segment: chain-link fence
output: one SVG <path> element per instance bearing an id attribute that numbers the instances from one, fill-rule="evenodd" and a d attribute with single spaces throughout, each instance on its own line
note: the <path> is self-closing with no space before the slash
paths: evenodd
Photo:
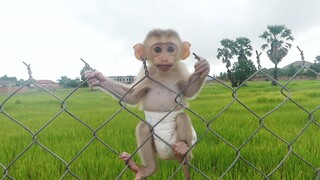
<path id="1" fill-rule="evenodd" d="M 199 133 L 198 141 L 193 145 L 195 158 L 203 159 L 196 162 L 186 162 L 192 172 L 192 177 L 198 177 L 202 179 L 243 179 L 245 173 L 252 173 L 263 179 L 270 179 L 274 177 L 281 179 L 290 179 L 294 176 L 298 179 L 308 177 L 320 178 L 320 154 L 319 137 L 320 131 L 319 114 L 320 104 L 308 109 L 292 96 L 290 86 L 302 71 L 308 70 L 318 76 L 320 74 L 303 65 L 287 82 L 276 81 L 279 89 L 278 93 L 281 97 L 279 103 L 262 115 L 254 108 L 255 104 L 243 100 L 242 89 L 257 76 L 263 77 L 271 81 L 275 81 L 272 76 L 263 71 L 259 63 L 259 70 L 256 72 L 237 88 L 230 87 L 227 83 L 208 75 L 208 81 L 213 82 L 213 86 L 205 85 L 207 89 L 219 85 L 230 93 L 229 101 L 226 105 L 222 104 L 214 111 L 203 107 L 193 109 L 185 107 L 176 100 L 178 106 L 182 106 L 190 115 L 198 120 L 192 124 L 202 123 L 202 133 Z M 98 162 L 101 156 L 93 154 L 87 154 L 86 151 L 91 148 L 95 148 L 97 143 L 110 151 L 112 159 L 117 159 L 120 150 L 99 134 L 100 130 L 108 127 L 124 113 L 129 113 L 131 119 L 136 119 L 135 123 L 146 119 L 133 108 L 128 106 L 121 96 L 118 108 L 111 112 L 104 114 L 105 119 L 95 127 L 88 123 L 71 110 L 68 102 L 79 90 L 82 84 L 75 88 L 63 98 L 51 91 L 37 84 L 31 73 L 30 65 L 24 64 L 28 67 L 29 80 L 17 90 L 6 97 L 0 104 L 0 127 L 9 121 L 14 128 L 1 134 L 2 151 L 6 157 L 0 156 L 0 168 L 3 172 L 0 179 L 16 179 L 14 170 L 28 165 L 33 166 L 37 161 L 37 155 L 29 155 L 37 147 L 49 154 L 48 159 L 53 159 L 57 163 L 46 169 L 44 164 L 38 166 L 44 175 L 48 169 L 58 169 L 55 177 L 47 177 L 46 179 L 107 179 L 111 177 L 100 177 L 95 170 L 87 170 L 95 172 L 78 173 L 74 166 L 85 169 L 85 161 L 94 161 Z M 13 98 L 19 95 L 19 90 L 31 85 L 37 87 L 41 92 L 46 94 L 56 101 L 61 105 L 55 114 L 50 115 L 47 121 L 36 128 L 30 128 L 28 124 L 33 122 L 26 123 L 19 119 L 20 115 L 14 114 L 15 106 L 8 103 Z M 86 143 L 75 147 L 75 153 L 68 158 L 64 157 L 44 141 L 39 140 L 39 136 L 50 130 L 52 124 L 56 122 L 60 116 L 68 116 L 78 122 L 78 126 L 68 128 L 84 128 L 89 131 Z M 292 132 L 290 140 L 274 130 L 267 122 L 269 117 L 279 111 L 283 112 L 282 108 L 290 102 L 304 118 L 301 128 Z M 238 115 L 241 120 L 241 114 L 249 113 L 256 125 L 240 143 L 232 140 L 233 136 L 228 136 L 215 127 L 217 122 L 224 118 L 226 126 L 232 128 L 227 117 L 221 118 L 229 113 Z M 259 158 L 250 159 L 250 153 L 261 151 L 260 157 L 271 161 L 273 154 L 270 149 L 282 146 L 282 154 L 273 165 L 266 170 L 258 162 Z M 128 166 L 118 159 L 118 164 L 113 166 L 120 166 L 123 171 L 115 172 L 113 178 L 122 179 L 127 171 L 131 173 Z M 169 169 L 168 179 L 176 179 L 181 171 L 182 165 Z M 210 159 L 205 159 L 207 153 L 213 153 L 211 147 L 222 145 L 225 149 Z M 225 156 L 230 156 L 230 150 L 233 155 L 229 159 L 227 165 L 222 172 L 215 171 Z M 284 170 L 283 166 L 290 166 L 293 172 L 298 168 L 306 169 L 308 176 L 304 175 L 304 169 L 295 175 L 289 175 Z M 260 150 L 256 147 L 247 154 L 248 149 L 253 148 L 255 141 L 264 141 L 263 135 L 268 134 L 273 140 L 261 142 Z M 301 136 L 311 136 L 302 139 L 310 139 L 310 144 L 305 147 L 297 147 L 297 142 L 301 140 Z M 16 150 L 7 147 L 6 142 L 19 144 L 24 141 L 24 145 Z M 229 112 L 234 103 L 241 107 L 237 112 Z M 22 179 L 38 179 L 30 172 L 25 175 Z M 83 163 L 76 163 L 82 156 L 89 156 Z M 33 107 L 28 107 L 30 112 L 43 111 Z M 69 134 L 74 141 L 78 140 L 77 134 Z M 139 147 L 130 153 L 136 158 Z M 145 76 L 140 82 L 147 78 L 152 80 L 147 71 Z M 128 143 L 129 139 L 125 139 L 118 142 L 124 144 Z M 114 171 L 113 167 L 105 167 L 106 171 Z M 320 99 L 320 92 L 316 92 L 315 98 Z M 23 136 L 16 137 L 16 132 L 22 132 Z M 212 143 L 209 147 L 204 147 L 203 143 Z M 305 152 L 311 155 L 311 159 L 305 157 Z M 209 103 L 217 99 L 206 98 Z M 264 101 L 262 94 L 258 103 Z M 177 100 L 182 92 L 177 92 Z M 102 167 L 107 162 L 99 162 Z M 116 135 L 107 138 L 117 139 Z M 203 170 L 203 166 L 208 166 L 207 170 Z M 249 128 L 244 125 L 241 130 Z M 273 124 L 281 123 L 280 119 Z M 26 94 L 32 99 L 32 94 Z M 14 103 L 19 105 L 19 99 Z M 124 136 L 134 136 L 128 133 Z M 203 111 L 210 111 L 203 115 Z M 285 131 L 291 133 L 290 128 Z M 241 134 L 241 132 L 234 132 L 234 134 Z M 91 67 L 86 63 L 87 69 Z M 131 134 L 135 129 L 130 129 Z M 94 118 L 95 114 L 89 116 Z M 289 119 L 286 123 L 290 124 Z M 55 143 L 59 144 L 59 140 Z"/>

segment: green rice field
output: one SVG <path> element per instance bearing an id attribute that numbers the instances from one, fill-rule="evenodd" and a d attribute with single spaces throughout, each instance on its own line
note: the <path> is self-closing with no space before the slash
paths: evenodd
<path id="1" fill-rule="evenodd" d="M 192 118 L 193 125 L 198 135 L 198 141 L 194 147 L 190 170 L 192 179 L 264 179 L 268 177 L 272 179 L 316 179 L 320 166 L 320 80 L 315 80 L 291 81 L 281 94 L 281 86 L 270 86 L 271 82 L 249 82 L 234 93 L 235 99 L 231 88 L 219 83 L 213 83 L 207 84 L 197 98 L 189 100 L 190 111 L 185 110 Z M 16 94 L 3 104 L 9 94 L 0 94 L 0 102 L 2 106 L 0 117 L 0 179 L 7 179 L 103 179 L 134 179 L 134 174 L 118 157 L 118 153 L 125 151 L 134 154 L 137 149 L 135 135 L 135 127 L 140 121 L 138 117 L 144 118 L 143 112 L 137 107 L 121 107 L 118 102 L 109 95 L 99 90 L 92 91 L 88 88 L 80 88 L 65 101 L 66 106 L 60 104 L 69 95 L 72 90 L 65 89 L 53 91 L 59 99 L 42 90 Z M 158 172 L 148 179 L 183 179 L 183 174 L 178 163 L 174 161 L 158 161 L 159 165 Z M 140 162 L 139 155 L 135 153 L 133 160 Z M 281 82 L 282 86 L 287 82 Z"/>

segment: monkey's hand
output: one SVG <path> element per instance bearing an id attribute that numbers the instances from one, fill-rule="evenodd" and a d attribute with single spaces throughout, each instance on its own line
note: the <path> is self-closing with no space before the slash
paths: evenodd
<path id="1" fill-rule="evenodd" d="M 200 59 L 195 63 L 194 67 L 195 71 L 194 70 L 194 75 L 197 75 L 201 77 L 199 78 L 204 78 L 208 75 L 210 70 L 210 66 L 207 60 L 199 56 L 196 57 Z"/>
<path id="2" fill-rule="evenodd" d="M 85 74 L 84 72 L 85 78 L 89 81 L 87 81 L 90 86 L 98 86 L 102 84 L 102 83 L 107 81 L 107 79 L 101 72 L 97 71 L 87 70 L 86 72 L 85 70 Z"/>

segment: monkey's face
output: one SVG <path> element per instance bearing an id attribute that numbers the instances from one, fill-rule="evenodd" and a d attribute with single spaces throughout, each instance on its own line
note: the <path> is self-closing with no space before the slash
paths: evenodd
<path id="1" fill-rule="evenodd" d="M 174 66 L 175 62 L 186 59 L 190 54 L 190 43 L 185 41 L 181 42 L 180 38 L 176 35 L 169 36 L 157 35 L 147 37 L 143 44 L 141 42 L 133 46 L 134 50 L 135 56 L 138 60 L 142 60 L 147 59 L 150 64 L 157 69 L 164 72 L 172 70 Z"/>
<path id="2" fill-rule="evenodd" d="M 153 57 L 149 59 L 152 60 L 154 65 L 161 71 L 167 71 L 171 70 L 175 61 L 175 60 L 179 59 L 178 56 L 178 46 L 173 42 L 157 42 L 151 46 L 149 52 L 151 57 Z"/>

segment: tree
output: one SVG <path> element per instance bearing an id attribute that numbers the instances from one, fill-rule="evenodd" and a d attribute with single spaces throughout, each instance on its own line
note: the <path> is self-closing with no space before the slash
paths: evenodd
<path id="1" fill-rule="evenodd" d="M 223 63 L 226 63 L 227 72 L 227 76 L 231 83 L 232 83 L 232 87 L 236 87 L 236 81 L 235 83 L 234 78 L 230 69 L 231 65 L 230 59 L 232 59 L 234 55 L 235 51 L 234 46 L 235 48 L 234 41 L 229 39 L 224 39 L 220 41 L 220 42 L 223 47 L 224 48 L 218 48 L 217 52 L 218 52 L 217 58 L 219 59 L 221 58 Z"/>
<path id="2" fill-rule="evenodd" d="M 320 56 L 316 56 L 314 62 L 314 64 L 310 66 L 310 70 L 311 68 L 314 72 L 310 71 L 309 69 L 308 74 L 308 76 L 315 78 L 317 77 L 317 74 L 313 73 L 316 72 L 319 73 L 320 73 Z"/>
<path id="3" fill-rule="evenodd" d="M 237 55 L 238 62 L 234 63 L 233 68 L 237 84 L 238 87 L 241 84 L 255 72 L 256 72 L 256 68 L 254 64 L 251 60 L 248 60 L 248 56 L 249 57 L 253 54 L 251 53 L 252 49 L 252 46 L 250 45 L 251 41 L 248 38 L 244 37 L 238 37 L 240 38 L 236 38 L 234 52 L 235 50 L 235 55 Z"/>
<path id="4" fill-rule="evenodd" d="M 80 85 L 82 82 L 78 76 L 77 78 L 73 79 L 70 80 L 67 84 L 67 88 L 74 88 Z"/>
<path id="5" fill-rule="evenodd" d="M 278 69 L 277 67 L 279 62 L 286 56 L 289 50 L 292 46 L 290 43 L 294 40 L 293 36 L 291 36 L 291 30 L 286 28 L 284 25 L 276 25 L 270 26 L 271 25 L 267 26 L 267 31 L 264 31 L 262 35 L 258 36 L 261 38 L 267 41 L 267 43 L 266 43 L 261 46 L 262 50 L 266 50 L 267 49 L 266 53 L 269 58 L 275 65 L 275 69 L 273 77 L 275 81 L 272 82 L 272 85 L 276 86 L 277 84 L 278 77 L 277 73 Z"/>
<path id="6" fill-rule="evenodd" d="M 25 80 L 21 79 L 18 81 L 16 81 L 16 86 L 21 86 L 25 84 L 27 82 Z"/>
<path id="7" fill-rule="evenodd" d="M 69 78 L 66 76 L 61 76 L 61 78 L 57 80 L 60 85 L 64 88 L 74 88 L 78 86 L 81 82 L 80 78 L 77 78 L 73 79 Z"/>
<path id="8" fill-rule="evenodd" d="M 229 69 L 231 65 L 230 59 L 232 59 L 234 54 L 234 42 L 232 40 L 228 39 L 224 39 L 220 41 L 220 42 L 223 47 L 224 48 L 218 48 L 218 53 L 217 57 L 218 59 L 222 58 L 222 62 L 225 63 L 226 63 L 226 67 L 229 71 Z"/>
<path id="9" fill-rule="evenodd" d="M 2 76 L 4 77 L 0 77 L 0 80 L 10 81 L 15 82 L 17 81 L 17 78 L 15 77 L 9 77 L 6 75 Z"/>
<path id="10" fill-rule="evenodd" d="M 67 88 L 68 83 L 71 79 L 66 76 L 61 76 L 61 78 L 57 80 L 60 85 L 64 88 Z"/>
<path id="11" fill-rule="evenodd" d="M 256 68 L 251 60 L 247 59 L 252 55 L 251 50 L 252 52 L 252 47 L 250 44 L 251 41 L 248 38 L 244 37 L 238 37 L 235 41 L 228 39 L 224 39 L 220 41 L 223 48 L 218 48 L 218 53 L 217 57 L 218 59 L 222 58 L 222 63 L 226 63 L 227 71 L 227 76 L 230 81 L 232 85 L 232 87 L 236 87 L 240 85 L 241 84 L 256 71 Z M 236 54 L 238 61 L 234 63 L 232 69 L 230 70 L 231 63 L 230 61 Z"/>
<path id="12" fill-rule="evenodd" d="M 238 37 L 240 38 L 236 38 L 234 52 L 235 50 L 235 55 L 239 56 L 238 57 L 238 61 L 241 60 L 248 60 L 248 56 L 249 58 L 252 54 L 251 52 L 252 50 L 252 46 L 250 44 L 251 42 L 248 38 L 244 37 Z"/>
<path id="13" fill-rule="evenodd" d="M 288 73 L 286 74 L 288 77 L 292 77 L 298 70 L 297 68 L 293 66 L 293 65 L 292 63 L 288 69 Z"/>
<path id="14" fill-rule="evenodd" d="M 254 64 L 251 60 L 247 60 L 243 59 L 245 60 L 239 60 L 239 61 L 234 63 L 232 70 L 234 73 L 236 85 L 237 86 L 241 85 L 241 84 L 253 74 L 257 70 Z"/>

